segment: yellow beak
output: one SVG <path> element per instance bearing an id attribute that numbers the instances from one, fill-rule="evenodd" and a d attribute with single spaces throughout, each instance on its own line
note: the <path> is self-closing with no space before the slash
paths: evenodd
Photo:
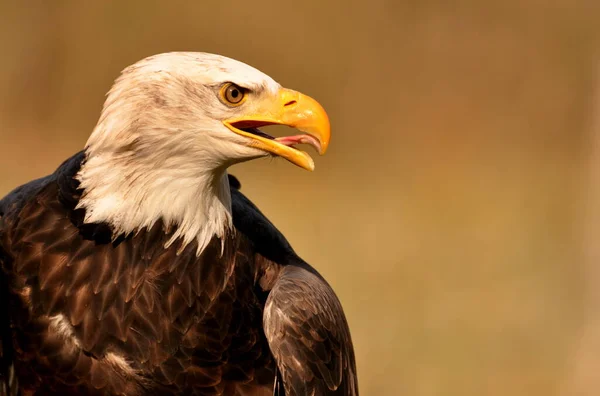
<path id="1" fill-rule="evenodd" d="M 282 88 L 274 100 L 268 100 L 258 105 L 252 113 L 224 121 L 225 125 L 233 132 L 242 136 L 250 138 L 249 146 L 254 147 L 284 158 L 300 167 L 310 171 L 314 170 L 314 161 L 306 152 L 290 147 L 295 144 L 306 143 L 312 145 L 322 156 L 326 152 L 330 139 L 330 125 L 328 117 L 322 106 L 314 99 L 295 91 Z M 283 125 L 291 127 L 305 133 L 301 135 L 270 139 L 266 134 L 260 134 L 251 133 L 252 129 L 269 125 Z"/>

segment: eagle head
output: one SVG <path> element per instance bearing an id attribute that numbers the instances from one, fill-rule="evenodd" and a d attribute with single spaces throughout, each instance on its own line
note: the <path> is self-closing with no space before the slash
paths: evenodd
<path id="1" fill-rule="evenodd" d="M 223 56 L 203 53 L 166 53 L 147 58 L 125 69 L 109 93 L 99 122 L 88 143 L 89 150 L 126 150 L 139 156 L 150 156 L 155 164 L 157 154 L 162 153 L 164 162 L 174 155 L 191 162 L 205 163 L 208 167 L 219 167 L 267 155 L 280 156 L 307 170 L 314 170 L 314 163 L 309 154 L 291 147 L 300 143 L 311 144 L 321 154 L 325 153 L 330 139 L 330 125 L 327 115 L 317 101 L 296 91 L 283 88 L 269 76 L 246 64 Z M 305 133 L 300 135 L 274 138 L 257 129 L 268 125 L 286 125 Z"/>
<path id="2" fill-rule="evenodd" d="M 314 170 L 314 162 L 306 152 L 294 148 L 298 143 L 310 144 L 322 155 L 327 149 L 330 137 L 330 124 L 326 113 L 317 101 L 296 91 L 284 88 L 267 75 L 244 63 L 222 56 L 204 53 L 174 52 L 148 57 L 126 68 L 115 82 L 108 94 L 99 120 L 86 145 L 86 159 L 77 177 L 84 192 L 78 206 L 86 209 L 86 222 L 107 222 L 113 227 L 115 235 L 131 232 L 151 226 L 159 219 L 169 228 L 176 227 L 171 243 L 181 236 L 184 246 L 196 238 L 200 252 L 213 236 L 223 236 L 231 224 L 231 201 L 226 169 L 233 164 L 269 155 L 282 157 L 304 169 Z M 285 125 L 302 132 L 297 135 L 275 138 L 258 129 L 269 125 Z"/>

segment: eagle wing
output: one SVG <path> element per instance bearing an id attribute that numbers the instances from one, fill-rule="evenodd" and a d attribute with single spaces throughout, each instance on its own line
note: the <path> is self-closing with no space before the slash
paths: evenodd
<path id="1" fill-rule="evenodd" d="M 358 389 L 354 351 L 349 329 L 341 304 L 331 287 L 319 273 L 296 254 L 284 237 L 258 208 L 239 191 L 240 184 L 234 176 L 230 177 L 235 228 L 251 239 L 258 254 L 279 267 L 271 284 L 263 315 L 263 328 L 271 351 L 276 361 L 278 370 L 274 392 L 275 396 L 336 395 L 353 396 L 358 395 Z"/>
<path id="2" fill-rule="evenodd" d="M 9 299 L 9 290 L 10 284 L 6 270 L 10 264 L 10 259 L 3 248 L 3 241 L 17 213 L 32 195 L 48 182 L 49 177 L 44 177 L 30 182 L 13 190 L 10 193 L 0 200 L 0 396 L 14 395 L 18 395 L 18 382 L 15 374 L 13 360 L 14 353 L 13 349 L 10 322 L 10 315 L 8 303 Z"/>
<path id="3" fill-rule="evenodd" d="M 267 300 L 263 318 L 263 325 L 270 348 L 276 360 L 279 372 L 276 388 L 283 386 L 285 393 L 275 389 L 279 394 L 288 396 L 313 395 L 358 395 L 354 352 L 347 322 L 340 303 L 333 291 L 324 279 L 308 268 L 288 264 L 282 271 Z"/>
<path id="4" fill-rule="evenodd" d="M 9 320 L 8 304 L 5 302 L 8 301 L 7 281 L 4 273 L 0 270 L 0 396 L 16 395 L 18 390 L 18 385 L 15 380 L 11 340 Z M 0 267 L 2 264 L 3 254 L 0 249 Z M 0 227 L 2 220 L 0 214 Z"/>

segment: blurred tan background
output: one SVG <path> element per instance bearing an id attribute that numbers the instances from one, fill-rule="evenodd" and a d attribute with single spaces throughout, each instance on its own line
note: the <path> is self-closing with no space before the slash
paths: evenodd
<path id="1" fill-rule="evenodd" d="M 318 159 L 315 173 L 306 172 L 282 160 L 261 160 L 237 166 L 230 171 L 242 180 L 243 189 L 285 233 L 299 253 L 328 278 L 344 305 L 355 342 L 362 395 L 600 395 L 600 273 L 596 237 L 600 228 L 600 150 L 600 4 L 595 0 L 501 0 L 297 1 L 168 1 L 0 1 L 0 195 L 23 182 L 52 172 L 62 160 L 82 148 L 98 117 L 107 90 L 122 68 L 150 54 L 176 50 L 215 52 L 244 61 L 269 74 L 283 84 L 317 98 L 329 112 L 334 129 L 329 154 Z"/>

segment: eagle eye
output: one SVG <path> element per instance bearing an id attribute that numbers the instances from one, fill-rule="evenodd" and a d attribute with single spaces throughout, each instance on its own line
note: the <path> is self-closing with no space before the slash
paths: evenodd
<path id="1" fill-rule="evenodd" d="M 220 93 L 221 98 L 226 104 L 231 105 L 237 106 L 243 103 L 244 99 L 245 99 L 247 94 L 247 90 L 232 83 L 227 83 L 221 88 Z"/>

